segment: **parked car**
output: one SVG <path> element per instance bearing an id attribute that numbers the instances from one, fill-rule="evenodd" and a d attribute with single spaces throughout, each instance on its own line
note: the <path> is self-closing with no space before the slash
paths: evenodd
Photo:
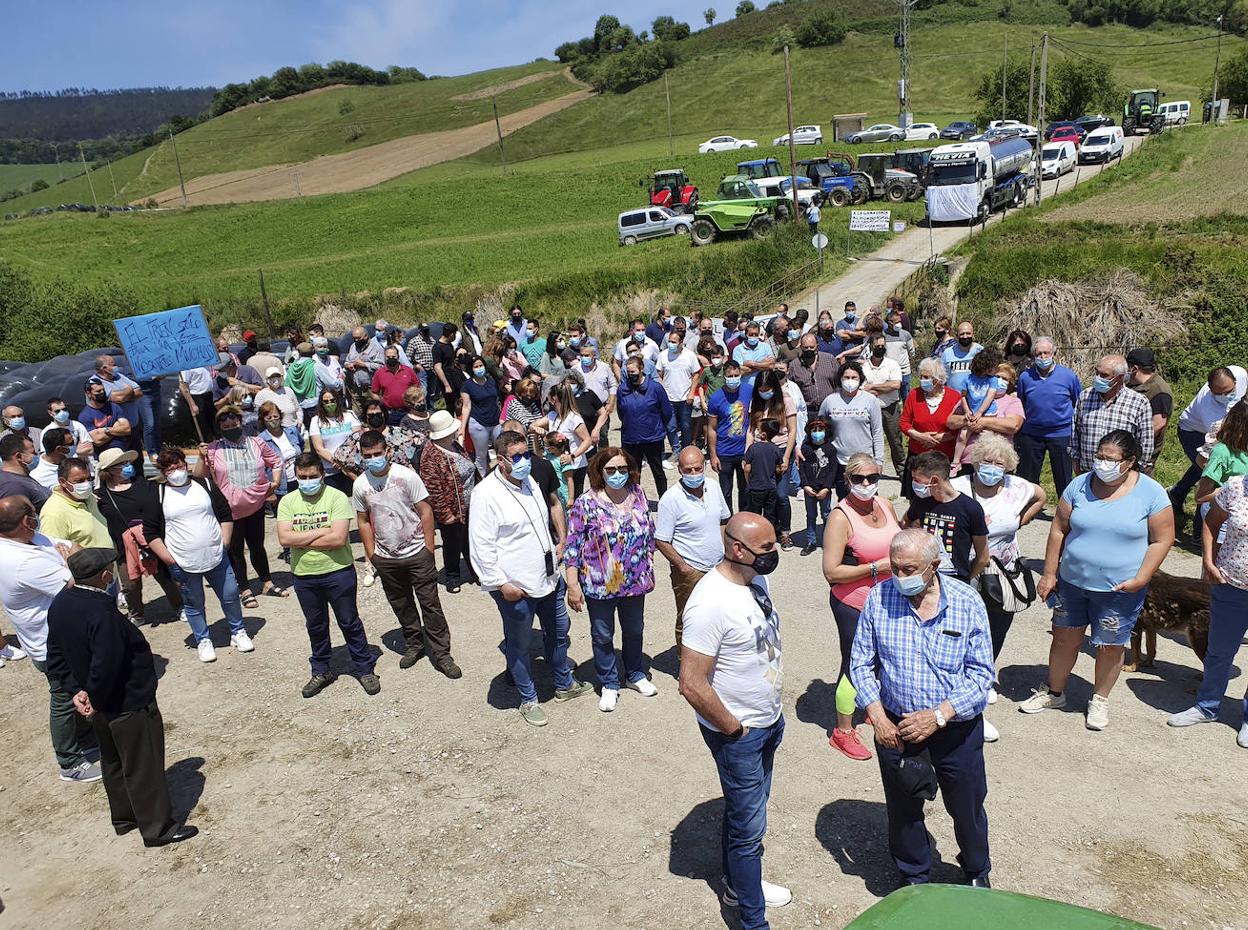
<path id="1" fill-rule="evenodd" d="M 1020 137 L 1034 140 L 1039 134 L 1039 130 L 1035 127 L 1017 120 L 997 120 L 989 122 L 988 130 L 1003 129 L 1010 129 L 1017 130 L 1017 133 Z"/>
<path id="2" fill-rule="evenodd" d="M 727 151 L 750 148 L 757 148 L 758 144 L 756 140 L 744 139 L 738 139 L 729 135 L 720 135 L 712 138 L 700 145 L 698 150 L 701 155 L 713 152 Z"/>
<path id="3" fill-rule="evenodd" d="M 687 214 L 678 214 L 665 207 L 650 207 L 622 212 L 618 217 L 617 224 L 620 244 L 630 246 L 645 239 L 657 238 L 670 235 L 689 235 L 692 225 L 692 217 Z"/>
<path id="4" fill-rule="evenodd" d="M 1055 134 L 1059 136 L 1068 135 L 1073 131 L 1081 141 L 1088 131 L 1074 122 L 1066 120 L 1050 122 L 1046 127 L 1043 134 L 1044 141 L 1050 141 L 1054 138 Z"/>
<path id="5" fill-rule="evenodd" d="M 795 145 L 811 144 L 818 145 L 822 144 L 823 138 L 821 126 L 817 125 L 806 125 L 796 127 L 793 133 L 793 141 Z M 788 132 L 772 140 L 773 146 L 787 146 L 789 142 Z"/>
<path id="6" fill-rule="evenodd" d="M 1000 128 L 990 129 L 976 136 L 971 137 L 968 142 L 979 142 L 981 141 L 992 142 L 1015 138 L 1023 138 L 1023 130 L 1019 127 L 998 127 Z"/>
<path id="7" fill-rule="evenodd" d="M 954 121 L 940 131 L 940 138 L 956 141 L 961 141 L 979 134 L 979 128 L 974 122 L 968 121 Z"/>
<path id="8" fill-rule="evenodd" d="M 1115 126 L 1115 120 L 1113 117 L 1101 114 L 1094 115 L 1083 115 L 1074 120 L 1075 124 L 1081 127 L 1088 133 L 1106 126 Z"/>
<path id="9" fill-rule="evenodd" d="M 1077 160 L 1077 150 L 1072 141 L 1054 141 L 1044 145 L 1041 151 L 1041 175 L 1045 178 L 1057 178 L 1073 170 Z"/>
<path id="10" fill-rule="evenodd" d="M 1078 162 L 1082 164 L 1086 163 L 1107 162 L 1115 158 L 1121 158 L 1124 152 L 1124 134 L 1122 128 L 1114 125 L 1103 127 L 1092 132 L 1087 136 L 1078 154 Z"/>
<path id="11" fill-rule="evenodd" d="M 932 140 L 938 139 L 940 134 L 940 129 L 935 123 L 914 123 L 905 129 L 905 141 Z"/>
<path id="12" fill-rule="evenodd" d="M 1052 142 L 1059 142 L 1066 141 L 1070 142 L 1078 149 L 1082 143 L 1086 134 L 1077 127 L 1073 126 L 1068 126 L 1058 127 L 1052 134 L 1047 141 Z"/>
<path id="13" fill-rule="evenodd" d="M 883 123 L 873 125 L 859 132 L 849 135 L 846 141 L 850 144 L 857 144 L 867 142 L 890 141 L 903 141 L 906 137 L 906 130 L 891 124 Z"/>
<path id="14" fill-rule="evenodd" d="M 757 179 L 753 182 L 760 192 L 767 196 L 784 196 L 791 201 L 792 195 L 792 182 L 790 176 L 784 175 Z M 803 209 L 811 203 L 822 204 L 824 197 L 823 193 L 808 177 L 798 176 L 797 183 L 799 204 Z"/>
<path id="15" fill-rule="evenodd" d="M 1168 125 L 1182 125 L 1187 123 L 1190 116 L 1191 109 L 1191 105 L 1190 101 L 1172 101 L 1162 105 L 1160 111 L 1165 117 Z"/>

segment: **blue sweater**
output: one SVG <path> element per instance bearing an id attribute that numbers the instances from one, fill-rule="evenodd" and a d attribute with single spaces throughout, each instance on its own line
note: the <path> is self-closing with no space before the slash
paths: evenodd
<path id="1" fill-rule="evenodd" d="M 1055 439 L 1070 436 L 1073 428 L 1074 406 L 1083 389 L 1078 377 L 1071 369 L 1057 364 L 1048 376 L 1042 377 L 1034 365 L 1023 370 L 1019 377 L 1017 394 L 1024 407 L 1025 421 L 1021 429 L 1023 434 L 1040 439 Z"/>
<path id="2" fill-rule="evenodd" d="M 657 380 L 646 378 L 640 389 L 634 390 L 627 381 L 619 387 L 617 393 L 617 410 L 621 423 L 621 445 L 628 445 L 662 441 L 667 435 L 666 425 L 672 416 L 672 407 L 665 390 Z"/>

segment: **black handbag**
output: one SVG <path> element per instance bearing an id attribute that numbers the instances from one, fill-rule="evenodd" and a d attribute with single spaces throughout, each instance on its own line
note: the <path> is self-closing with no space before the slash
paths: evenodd
<path id="1" fill-rule="evenodd" d="M 989 607 L 1007 613 L 1016 613 L 1030 606 L 1036 600 L 1036 587 L 1033 572 L 1019 559 L 1016 563 L 1016 567 L 1012 570 L 1003 565 L 995 555 L 978 578 L 981 595 Z"/>

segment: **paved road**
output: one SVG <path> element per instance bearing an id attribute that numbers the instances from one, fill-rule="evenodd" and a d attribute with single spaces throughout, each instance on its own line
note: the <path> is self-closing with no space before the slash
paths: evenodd
<path id="1" fill-rule="evenodd" d="M 971 231 L 967 224 L 938 224 L 930 230 L 926 227 L 912 226 L 873 253 L 860 259 L 838 277 L 807 290 L 789 302 L 814 310 L 817 290 L 819 307 L 839 308 L 845 300 L 854 299 L 861 308 L 877 304 L 894 291 L 925 261 L 933 255 L 945 253 L 970 236 Z M 1059 179 L 1043 181 L 1041 191 L 1042 200 L 1074 189 L 1076 173 L 1072 172 Z M 1083 165 L 1078 170 L 1078 181 L 1081 183 L 1107 169 L 1105 165 Z M 1136 152 L 1146 137 L 1136 136 L 1126 138 L 1125 157 Z M 998 212 L 989 220 L 989 224 L 1000 222 L 1004 215 Z M 1110 170 L 1117 166 L 1116 162 L 1109 166 Z"/>

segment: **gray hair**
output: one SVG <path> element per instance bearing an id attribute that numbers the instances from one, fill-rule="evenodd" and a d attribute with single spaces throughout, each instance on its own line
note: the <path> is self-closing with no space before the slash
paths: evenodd
<path id="1" fill-rule="evenodd" d="M 1104 356 L 1100 361 L 1107 362 L 1112 365 L 1113 371 L 1115 376 L 1126 376 L 1129 367 L 1125 359 L 1122 355 L 1114 354 Z"/>
<path id="2" fill-rule="evenodd" d="M 1007 471 L 1013 472 L 1017 467 L 1019 462 L 1019 457 L 1013 445 L 1010 441 L 999 434 L 983 430 L 972 445 L 969 460 L 971 464 L 977 466 L 989 458 L 999 459 L 1005 463 Z"/>
<path id="3" fill-rule="evenodd" d="M 1053 337 L 1046 335 L 1040 335 L 1033 340 L 1032 349 L 1033 354 L 1039 349 L 1042 344 L 1047 344 L 1051 351 L 1055 351 L 1056 345 Z"/>
<path id="4" fill-rule="evenodd" d="M 867 468 L 872 468 L 879 469 L 879 463 L 871 453 L 861 452 L 857 452 L 850 456 L 844 468 L 846 475 L 855 475 L 860 473 Z"/>
<path id="5" fill-rule="evenodd" d="M 919 528 L 901 529 L 892 539 L 889 550 L 890 560 L 904 553 L 917 554 L 927 562 L 933 562 L 941 558 L 943 551 L 942 545 L 937 538 L 926 530 Z"/>
<path id="6" fill-rule="evenodd" d="M 946 384 L 948 379 L 948 374 L 946 369 L 941 360 L 936 358 L 928 357 L 919 362 L 918 369 L 920 376 L 924 376 L 929 377 L 942 384 Z"/>

